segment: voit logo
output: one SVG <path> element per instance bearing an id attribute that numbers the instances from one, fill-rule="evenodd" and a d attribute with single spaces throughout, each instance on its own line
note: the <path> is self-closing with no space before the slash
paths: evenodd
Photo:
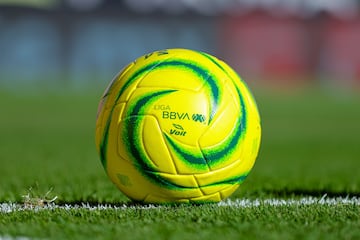
<path id="1" fill-rule="evenodd" d="M 170 129 L 170 135 L 185 136 L 187 132 L 185 130 L 181 125 L 177 124 L 172 124 L 173 126 L 174 127 Z"/>

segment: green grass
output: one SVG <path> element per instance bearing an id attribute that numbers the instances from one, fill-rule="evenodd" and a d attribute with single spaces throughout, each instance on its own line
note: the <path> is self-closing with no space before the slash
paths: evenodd
<path id="1" fill-rule="evenodd" d="M 32 210 L 0 214 L 0 236 L 23 236 L 39 238 L 54 238 L 149 239 L 253 239 L 360 239 L 360 206 L 339 204 L 335 206 L 317 205 L 295 206 L 266 206 L 241 208 L 210 205 L 194 206 L 190 205 L 170 206 L 153 209 L 143 209 L 136 207 L 118 210 L 44 210 L 36 212 Z M 259 156 L 253 170 L 246 181 L 231 198 L 298 198 L 302 196 L 360 196 L 359 162 L 360 158 L 360 94 L 309 89 L 291 93 L 254 91 L 262 117 L 263 137 Z M 0 202 L 21 202 L 31 186 L 37 186 L 40 195 L 53 188 L 50 197 L 58 196 L 57 204 L 70 204 L 83 202 L 113 204 L 129 204 L 127 199 L 111 183 L 105 174 L 95 149 L 94 136 L 97 105 L 101 91 L 40 92 L 31 94 L 20 92 L 0 90 Z"/>
<path id="2" fill-rule="evenodd" d="M 264 206 L 240 209 L 229 207 L 219 207 L 212 205 L 204 205 L 202 206 L 183 206 L 152 209 L 141 209 L 133 208 L 119 211 L 109 210 L 94 211 L 72 210 L 67 211 L 63 210 L 43 211 L 34 214 L 32 211 L 8 214 L 1 217 L 0 227 L 7 228 L 5 232 L 12 235 L 45 238 L 72 239 L 78 237 L 82 237 L 90 239 L 215 239 L 333 239 L 356 239 L 360 238 L 359 223 L 359 208 L 355 206 L 300 206 L 274 207 Z"/>

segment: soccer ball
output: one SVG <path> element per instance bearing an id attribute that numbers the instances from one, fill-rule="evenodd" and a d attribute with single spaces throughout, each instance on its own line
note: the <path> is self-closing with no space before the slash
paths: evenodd
<path id="1" fill-rule="evenodd" d="M 96 126 L 96 143 L 102 164 L 112 182 L 126 195 L 132 200 L 145 203 L 217 202 L 231 195 L 246 178 L 253 166 L 259 149 L 261 132 L 259 115 L 255 101 L 247 86 L 231 68 L 222 61 L 206 53 L 184 49 L 167 49 L 144 55 L 128 65 L 116 76 L 105 91 L 99 105 Z"/>

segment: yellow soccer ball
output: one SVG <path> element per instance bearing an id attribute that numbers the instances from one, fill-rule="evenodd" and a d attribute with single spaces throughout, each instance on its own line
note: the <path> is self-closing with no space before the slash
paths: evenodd
<path id="1" fill-rule="evenodd" d="M 96 126 L 96 146 L 106 172 L 113 183 L 132 200 L 147 203 L 206 202 L 218 202 L 232 194 L 246 178 L 253 166 L 259 149 L 261 133 L 259 113 L 254 99 L 247 86 L 233 70 L 222 61 L 206 53 L 184 49 L 168 49 L 158 51 L 142 56 L 123 69 L 108 86 L 99 104 Z"/>

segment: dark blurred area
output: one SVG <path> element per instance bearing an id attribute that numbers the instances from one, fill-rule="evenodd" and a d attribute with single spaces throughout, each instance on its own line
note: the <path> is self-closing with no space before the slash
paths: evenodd
<path id="1" fill-rule="evenodd" d="M 21 84 L 81 86 L 104 85 L 129 62 L 146 53 L 165 48 L 188 48 L 207 52 L 224 60 L 237 70 L 246 81 L 267 85 L 277 83 L 290 85 L 300 83 L 338 84 L 352 88 L 360 86 L 360 0 L 264 0 L 260 1 L 244 0 L 0 0 L 0 86 L 11 86 Z"/>

